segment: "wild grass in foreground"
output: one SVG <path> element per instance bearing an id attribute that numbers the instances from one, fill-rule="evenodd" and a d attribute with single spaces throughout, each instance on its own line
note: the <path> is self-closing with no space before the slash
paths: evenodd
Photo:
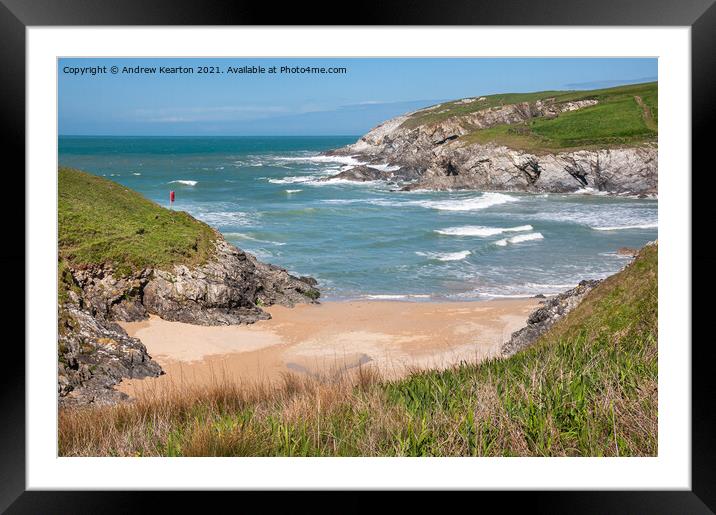
<path id="1" fill-rule="evenodd" d="M 597 287 L 582 303 L 533 347 L 508 359 L 461 365 L 446 371 L 416 373 L 402 380 L 383 381 L 368 369 L 360 369 L 352 379 L 326 381 L 287 375 L 283 385 L 243 387 L 226 382 L 204 390 L 196 388 L 141 398 L 131 404 L 60 411 L 59 450 L 63 456 L 610 456 L 654 456 L 657 452 L 657 245 L 646 246 L 632 264 Z"/>

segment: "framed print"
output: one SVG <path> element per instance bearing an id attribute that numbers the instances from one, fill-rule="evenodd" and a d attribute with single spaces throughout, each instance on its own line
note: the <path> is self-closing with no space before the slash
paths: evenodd
<path id="1" fill-rule="evenodd" d="M 123 3 L 86 8 L 80 2 L 24 4 L 2 0 L 5 142 L 25 173 L 7 174 L 8 201 L 25 190 L 25 252 L 17 250 L 23 235 L 9 235 L 5 266 L 25 269 L 25 349 L 8 348 L 2 447 L 2 508 L 9 512 L 124 510 L 143 490 L 530 490 L 519 498 L 558 511 L 713 512 L 713 420 L 708 367 L 711 347 L 692 337 L 692 316 L 709 304 L 692 301 L 692 197 L 692 169 L 707 169 L 705 135 L 711 119 L 715 9 L 709 1 L 585 5 L 457 2 L 443 9 L 361 9 L 349 26 L 328 20 L 297 26 L 290 10 L 269 16 L 259 7 Z"/>

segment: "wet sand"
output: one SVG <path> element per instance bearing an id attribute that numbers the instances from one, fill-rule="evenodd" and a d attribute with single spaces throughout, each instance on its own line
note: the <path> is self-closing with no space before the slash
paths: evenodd
<path id="1" fill-rule="evenodd" d="M 538 305 L 538 299 L 512 299 L 475 302 L 440 303 L 387 301 L 326 302 L 318 305 L 300 305 L 293 308 L 274 306 L 267 308 L 273 319 L 249 325 L 207 327 L 163 320 L 154 316 L 145 321 L 121 324 L 129 334 L 142 340 L 151 355 L 167 373 L 161 377 L 138 380 L 125 380 L 118 386 L 121 391 L 133 395 L 146 388 L 180 387 L 189 384 L 202 386 L 225 381 L 252 383 L 279 380 L 288 372 L 318 376 L 331 376 L 358 367 L 375 367 L 384 377 L 395 378 L 417 369 L 449 367 L 462 361 L 475 362 L 498 354 L 502 343 L 516 330 L 524 326 L 529 313 Z"/>

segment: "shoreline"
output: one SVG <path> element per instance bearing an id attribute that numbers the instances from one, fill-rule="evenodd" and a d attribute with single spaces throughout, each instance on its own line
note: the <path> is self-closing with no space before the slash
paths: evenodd
<path id="1" fill-rule="evenodd" d="M 520 298 L 477 301 L 417 302 L 402 299 L 388 300 L 330 301 L 314 305 L 298 305 L 292 308 L 275 305 L 265 308 L 273 318 L 245 325 L 205 326 L 167 321 L 155 316 L 141 322 L 120 322 L 129 335 L 140 339 L 153 359 L 159 363 L 166 373 L 158 378 L 124 379 L 116 388 L 132 397 L 158 391 L 210 386 L 220 382 L 255 384 L 277 383 L 290 373 L 312 377 L 338 377 L 351 370 L 363 367 L 374 370 L 387 379 L 397 379 L 417 370 L 447 368 L 463 361 L 476 362 L 499 355 L 501 345 L 517 330 L 524 326 L 529 315 L 539 304 L 539 298 Z"/>

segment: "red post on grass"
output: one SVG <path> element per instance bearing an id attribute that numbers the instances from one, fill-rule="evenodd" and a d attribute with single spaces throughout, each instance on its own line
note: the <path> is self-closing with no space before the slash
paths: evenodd
<path id="1" fill-rule="evenodd" d="M 174 208 L 173 207 L 173 204 L 175 200 L 175 191 L 171 190 L 173 191 L 170 191 L 170 209 Z"/>

